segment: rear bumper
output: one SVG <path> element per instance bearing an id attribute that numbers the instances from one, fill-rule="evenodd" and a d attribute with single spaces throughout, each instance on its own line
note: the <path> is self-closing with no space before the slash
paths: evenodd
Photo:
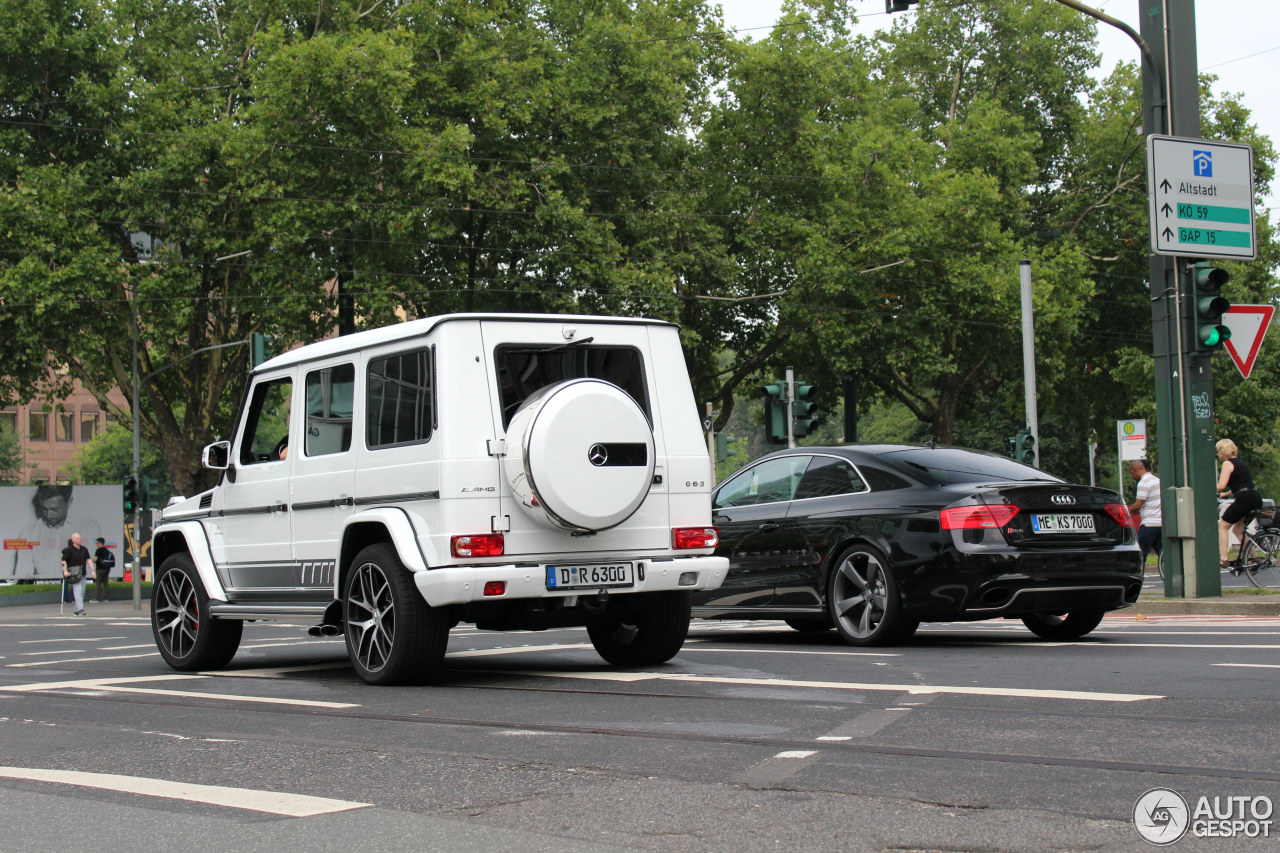
<path id="1" fill-rule="evenodd" d="M 414 578 L 417 588 L 429 605 L 436 607 L 477 602 L 493 602 L 515 599 L 565 598 L 595 593 L 590 589 L 559 591 L 546 589 L 546 565 L 495 565 L 442 567 L 416 572 Z M 637 579 L 633 587 L 607 589 L 610 596 L 675 590 L 692 591 L 718 589 L 726 576 L 729 562 L 727 558 L 715 556 L 691 556 L 665 560 L 645 559 L 633 560 L 637 568 Z M 500 595 L 484 595 L 485 584 L 493 581 L 505 582 L 505 592 Z"/>
<path id="2" fill-rule="evenodd" d="M 1033 613 L 1097 610 L 1109 611 L 1132 605 L 1138 600 L 1142 582 L 1141 559 L 1135 547 L 1124 547 L 1105 552 L 1061 552 L 1054 554 L 955 555 L 956 561 L 924 567 L 907 583 L 903 605 L 913 619 L 970 620 L 1023 616 Z"/>

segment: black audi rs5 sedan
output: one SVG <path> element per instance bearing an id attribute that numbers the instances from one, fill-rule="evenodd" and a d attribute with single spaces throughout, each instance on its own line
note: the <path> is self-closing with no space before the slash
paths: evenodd
<path id="1" fill-rule="evenodd" d="M 1139 596 L 1143 572 L 1131 517 L 1121 495 L 1107 489 L 1073 484 L 1008 458 L 963 448 L 901 445 L 851 445 L 780 450 L 752 462 L 721 484 L 713 493 L 713 520 L 721 536 L 716 553 L 730 558 L 729 574 L 720 589 L 695 594 L 693 616 L 716 619 L 780 619 L 800 631 L 836 629 L 846 642 L 857 645 L 887 645 L 909 638 L 921 622 L 1017 618 L 1043 639 L 1068 639 L 1083 636 L 1098 626 L 1105 612 L 1133 604 Z"/>

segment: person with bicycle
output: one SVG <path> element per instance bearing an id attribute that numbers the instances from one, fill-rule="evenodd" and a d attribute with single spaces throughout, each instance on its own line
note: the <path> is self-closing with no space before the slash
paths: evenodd
<path id="1" fill-rule="evenodd" d="M 1140 526 L 1138 530 L 1138 542 L 1144 567 L 1149 553 L 1154 552 L 1159 560 L 1162 550 L 1162 523 L 1160 481 L 1150 470 L 1145 460 L 1130 460 L 1128 467 L 1129 475 L 1137 481 L 1136 500 L 1128 506 L 1130 512 L 1140 517 Z"/>
<path id="2" fill-rule="evenodd" d="M 1237 446 L 1230 439 L 1221 439 L 1216 444 L 1217 457 L 1222 461 L 1217 487 L 1218 498 L 1233 498 L 1233 502 L 1223 511 L 1219 523 L 1219 544 L 1221 567 L 1231 567 L 1228 557 L 1230 535 L 1233 531 L 1242 544 L 1246 517 L 1252 512 L 1262 508 L 1262 497 L 1254 484 L 1251 472 L 1246 462 L 1240 458 Z"/>

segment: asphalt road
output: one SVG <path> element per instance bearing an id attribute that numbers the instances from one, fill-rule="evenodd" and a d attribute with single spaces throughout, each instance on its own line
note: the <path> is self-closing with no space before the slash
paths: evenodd
<path id="1" fill-rule="evenodd" d="M 581 630 L 499 634 L 456 628 L 441 683 L 426 687 L 374 688 L 360 683 L 347 664 L 342 640 L 308 638 L 300 625 L 251 623 L 232 665 L 219 673 L 175 674 L 155 654 L 145 613 L 116 602 L 91 606 L 88 617 L 59 616 L 57 604 L 0 611 L 0 837 L 5 851 L 52 851 L 84 846 L 135 853 L 164 850 L 395 851 L 406 850 L 905 851 L 1149 850 L 1132 823 L 1135 801 L 1150 788 L 1169 787 L 1195 808 L 1198 798 L 1260 797 L 1280 804 L 1280 618 L 1113 615 L 1091 637 L 1070 644 L 1038 641 L 1016 621 L 923 626 L 910 646 L 878 650 L 853 649 L 831 635 L 802 635 L 778 623 L 696 622 L 683 652 L 669 665 L 626 671 L 603 664 Z M 1178 850 L 1274 849 L 1277 841 L 1187 837 L 1173 845 Z"/>

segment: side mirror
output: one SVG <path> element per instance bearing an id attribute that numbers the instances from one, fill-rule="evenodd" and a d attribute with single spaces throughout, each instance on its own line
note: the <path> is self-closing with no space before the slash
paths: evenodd
<path id="1" fill-rule="evenodd" d="M 219 441 L 204 447 L 202 455 L 202 464 L 204 468 L 216 470 L 225 470 L 229 467 L 230 447 L 230 441 Z"/>

